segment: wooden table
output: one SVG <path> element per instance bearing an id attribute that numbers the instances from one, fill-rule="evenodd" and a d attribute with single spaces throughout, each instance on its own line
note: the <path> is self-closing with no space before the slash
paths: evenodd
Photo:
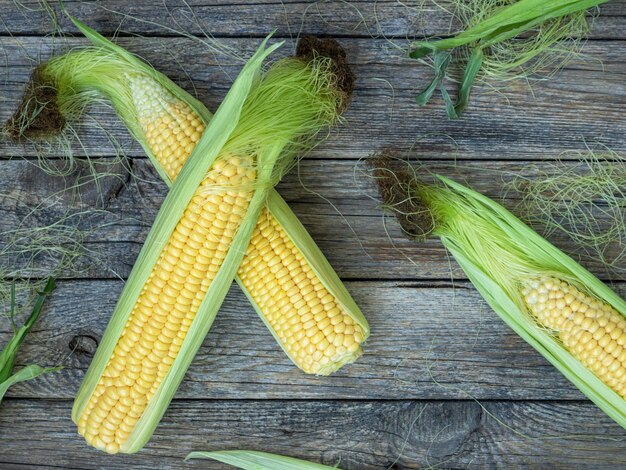
<path id="1" fill-rule="evenodd" d="M 64 370 L 12 388 L 0 409 L 0 468 L 224 468 L 209 462 L 182 462 L 188 451 L 245 448 L 281 453 L 350 469 L 453 468 L 617 468 L 626 466 L 625 433 L 514 333 L 486 305 L 436 239 L 421 244 L 405 241 L 393 220 L 382 221 L 371 182 L 359 174 L 361 160 L 388 146 L 408 151 L 442 173 L 463 176 L 470 185 L 491 196 L 500 197 L 504 183 L 520 173 L 531 178 L 564 150 L 582 150 L 587 145 L 605 145 L 626 156 L 626 0 L 615 0 L 603 6 L 581 57 L 549 81 L 511 84 L 499 93 L 486 86 L 476 88 L 470 111 L 459 121 L 447 121 L 439 97 L 423 109 L 414 104 L 415 92 L 429 80 L 432 71 L 402 56 L 407 37 L 446 33 L 449 17 L 433 8 L 420 12 L 419 1 L 300 2 L 191 0 L 197 21 L 192 20 L 182 2 L 131 2 L 118 0 L 95 3 L 65 2 L 70 12 L 108 36 L 120 27 L 121 17 L 101 7 L 133 14 L 147 21 L 124 20 L 118 42 L 144 58 L 189 90 L 215 110 L 242 64 L 226 57 L 215 57 L 206 46 L 151 23 L 160 23 L 201 36 L 203 28 L 247 58 L 269 30 L 288 41 L 281 54 L 289 54 L 299 32 L 336 37 L 346 49 L 359 81 L 346 121 L 278 186 L 347 285 L 371 324 L 372 335 L 360 360 L 328 378 L 305 376 L 288 361 L 236 286 L 232 288 L 216 321 L 151 442 L 134 456 L 108 456 L 86 446 L 70 419 L 71 403 L 124 283 L 114 275 L 127 276 L 167 190 L 139 148 L 112 113 L 99 107 L 90 114 L 119 140 L 127 157 L 126 166 L 114 162 L 115 148 L 89 121 L 81 136 L 86 152 L 112 165 L 121 176 L 83 187 L 81 207 L 106 209 L 88 219 L 93 228 L 85 243 L 108 261 L 105 266 L 85 262 L 80 273 L 67 272 L 19 356 L 18 363 L 64 364 Z M 1 0 L 0 118 L 6 119 L 15 107 L 35 62 L 69 46 L 86 44 L 82 38 L 52 39 L 49 21 L 43 12 L 17 9 L 13 1 Z M 1 144 L 0 188 L 31 207 L 63 188 L 65 182 L 32 165 L 32 146 Z M 9 197 L 0 198 L 0 225 L 4 230 L 18 222 L 26 211 Z M 79 203 L 65 195 L 45 217 L 58 218 L 63 209 L 76 210 Z M 557 235 L 552 240 L 567 252 L 574 249 L 570 241 Z M 0 345 L 9 339 L 9 324 L 1 321 Z M 587 261 L 587 267 L 606 278 L 601 265 Z M 65 31 L 75 31 L 63 17 L 59 23 Z M 616 289 L 626 295 L 626 285 L 617 281 Z M 18 2 L 36 10 L 37 1 Z M 514 195 L 504 203 L 515 208 Z"/>

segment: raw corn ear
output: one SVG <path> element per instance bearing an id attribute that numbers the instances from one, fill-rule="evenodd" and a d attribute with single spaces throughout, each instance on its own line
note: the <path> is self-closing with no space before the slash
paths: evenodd
<path id="1" fill-rule="evenodd" d="M 273 189 L 262 212 L 239 270 L 237 280 L 257 312 L 294 363 L 307 373 L 326 375 L 355 360 L 362 354 L 361 345 L 369 335 L 369 325 L 330 265 L 282 198 Z M 94 90 L 109 98 L 116 110 L 142 145 L 157 170 L 167 184 L 171 185 L 193 150 L 211 117 L 210 112 L 164 76 L 83 24 L 76 20 L 76 25 L 94 42 L 93 48 L 71 52 L 53 59 L 43 69 L 59 89 L 60 107 L 64 110 L 83 110 L 85 100 L 94 100 Z M 351 90 L 353 78 L 345 62 L 345 54 L 334 41 L 304 37 L 299 45 L 299 54 L 309 61 L 314 54 L 331 56 L 342 70 L 335 75 L 342 78 L 341 88 L 347 96 Z"/>
<path id="2" fill-rule="evenodd" d="M 239 271 L 239 284 L 279 344 L 296 365 L 308 373 L 327 375 L 356 360 L 362 353 L 361 345 L 369 335 L 369 325 L 343 284 L 306 230 L 277 193 L 273 192 L 268 199 L 268 207 L 272 207 L 272 213 L 266 212 L 262 213 Z"/>
<path id="3" fill-rule="evenodd" d="M 271 189 L 291 166 L 296 155 L 311 145 L 318 131 L 335 122 L 346 97 L 336 85 L 330 60 L 322 57 L 306 61 L 295 57 L 277 61 L 263 74 L 259 73 L 261 62 L 276 46 L 265 51 L 263 45 L 243 70 L 178 176 L 162 207 L 126 286 L 75 403 L 73 418 L 89 443 L 108 452 L 134 452 L 143 446 L 153 431 L 208 330 L 234 278 Z"/>
<path id="4" fill-rule="evenodd" d="M 229 177 L 219 174 L 223 170 L 231 172 L 229 162 L 234 157 L 224 153 L 224 147 L 239 122 L 244 105 L 258 76 L 262 61 L 276 46 L 268 50 L 264 42 L 239 75 L 183 173 L 166 198 L 135 265 L 77 395 L 71 415 L 88 443 L 106 452 L 136 452 L 147 442 L 166 409 L 197 349 L 208 331 L 239 264 L 238 255 L 247 244 L 256 214 L 264 200 L 262 191 L 247 190 L 237 191 L 227 189 L 204 195 L 203 181 Z M 189 256 L 183 252 L 190 233 L 190 227 L 203 227 L 205 236 L 199 240 L 199 248 L 213 252 L 219 249 L 221 256 L 216 260 L 217 270 L 210 279 L 190 275 L 196 268 L 195 262 L 184 262 L 182 267 L 171 263 L 171 256 Z M 219 211 L 219 201 L 229 199 L 229 207 L 240 206 L 231 224 L 225 224 L 203 208 L 208 203 L 211 210 Z M 196 224 L 200 217 L 221 225 L 221 230 L 210 237 L 204 225 Z M 201 266 L 206 272 L 214 260 L 208 256 Z M 252 174 L 244 176 L 254 182 L 258 176 L 251 168 Z"/>
<path id="5" fill-rule="evenodd" d="M 373 162 L 374 172 L 385 206 L 395 213 L 408 236 L 420 239 L 432 234 L 438 236 L 491 307 L 507 324 L 557 368 L 591 400 L 619 424 L 626 429 L 626 402 L 624 398 L 626 379 L 626 302 L 579 264 L 540 236 L 503 207 L 486 197 L 449 179 L 439 176 L 439 183 L 430 184 L 419 181 L 411 171 L 397 172 L 392 160 L 381 158 Z"/>

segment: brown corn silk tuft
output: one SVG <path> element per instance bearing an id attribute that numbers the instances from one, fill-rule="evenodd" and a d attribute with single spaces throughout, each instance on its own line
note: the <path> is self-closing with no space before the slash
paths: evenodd
<path id="1" fill-rule="evenodd" d="M 402 162 L 391 151 L 368 159 L 367 164 L 378 188 L 382 200 L 385 206 L 393 211 L 405 234 L 411 238 L 418 240 L 424 239 L 432 233 L 435 227 L 435 223 L 430 211 L 427 206 L 417 194 L 411 189 L 418 183 L 407 162 Z"/>
<path id="2" fill-rule="evenodd" d="M 12 117 L 7 120 L 4 127 L 5 131 L 13 141 L 19 141 L 25 138 L 38 138 L 56 135 L 63 130 L 66 124 L 66 119 L 60 111 L 57 102 L 57 89 L 55 83 L 45 73 L 45 63 L 36 68 L 32 73 L 21 101 Z"/>
<path id="3" fill-rule="evenodd" d="M 352 70 L 347 61 L 346 53 L 342 46 L 335 40 L 330 38 L 322 39 L 313 36 L 305 35 L 299 41 L 296 50 L 296 56 L 301 58 L 307 63 L 319 57 L 326 57 L 332 59 L 332 71 L 336 81 L 334 85 L 337 90 L 343 92 L 343 98 L 341 101 L 341 107 L 337 112 L 342 113 L 347 108 L 355 86 L 356 78 Z"/>

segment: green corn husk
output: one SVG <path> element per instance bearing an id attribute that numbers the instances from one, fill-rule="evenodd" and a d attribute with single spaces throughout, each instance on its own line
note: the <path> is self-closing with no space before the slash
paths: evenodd
<path id="1" fill-rule="evenodd" d="M 537 40 L 526 40 L 527 48 L 514 46 L 506 54 L 508 63 L 499 63 L 497 58 L 493 60 L 496 71 L 490 77 L 504 79 L 512 69 L 521 70 L 523 66 L 537 60 L 542 54 L 551 52 L 554 46 L 560 41 L 570 39 L 567 35 L 570 31 L 577 32 L 584 19 L 587 10 L 602 4 L 609 0 L 527 0 L 494 2 L 489 0 L 482 3 L 478 0 L 475 13 L 480 16 L 478 22 L 452 37 L 436 40 L 414 42 L 411 47 L 410 58 L 421 59 L 433 53 L 434 59 L 435 77 L 428 87 L 416 97 L 418 104 L 424 105 L 429 101 L 435 89 L 440 88 L 446 105 L 447 113 L 450 119 L 458 118 L 467 107 L 472 87 L 487 59 L 486 54 L 495 46 L 517 39 L 521 34 L 529 32 L 536 35 Z M 451 57 L 449 50 L 467 47 L 471 49 L 460 85 L 457 102 L 453 104 L 446 90 L 444 82 Z"/>
<path id="2" fill-rule="evenodd" d="M 626 317 L 626 302 L 592 274 L 567 255 L 544 239 L 507 210 L 488 198 L 445 177 L 438 176 L 439 184 L 422 183 L 411 171 L 397 171 L 396 163 L 388 158 L 376 159 L 372 166 L 385 206 L 396 215 L 403 229 L 410 238 L 422 239 L 430 235 L 438 236 L 457 261 L 470 280 L 494 311 L 519 335 L 560 371 L 591 400 L 620 425 L 626 428 L 626 401 L 570 353 L 558 338 L 558 332 L 541 325 L 531 314 L 523 297 L 522 289 L 534 280 L 549 277 L 566 282 L 585 294 L 610 306 L 622 315 Z"/>
<path id="3" fill-rule="evenodd" d="M 290 457 L 262 452 L 245 450 L 235 450 L 233 451 L 193 452 L 188 455 L 185 460 L 198 459 L 210 459 L 225 463 L 244 470 L 341 470 L 338 466 L 332 467 L 303 460 Z"/>
<path id="4" fill-rule="evenodd" d="M 168 186 L 173 185 L 174 177 L 168 171 L 148 143 L 137 112 L 134 107 L 129 75 L 147 77 L 166 93 L 186 103 L 206 126 L 213 116 L 206 107 L 163 75 L 127 51 L 111 42 L 92 29 L 75 19 L 70 17 L 77 27 L 93 43 L 93 47 L 75 50 L 54 58 L 40 66 L 37 73 L 42 77 L 47 89 L 55 90 L 56 98 L 55 103 L 47 108 L 54 108 L 54 113 L 60 114 L 65 125 L 77 120 L 89 104 L 99 100 L 103 97 L 110 101 L 115 110 L 144 149 L 151 162 Z M 317 275 L 326 289 L 335 297 L 336 301 L 363 331 L 364 341 L 369 335 L 369 325 L 351 296 L 311 237 L 285 202 L 275 190 L 271 188 L 266 203 L 266 208 L 284 230 Z M 37 137 L 36 132 L 41 131 L 42 125 L 38 125 L 37 111 L 43 105 L 33 106 L 35 100 L 25 99 L 26 106 L 22 106 L 6 126 L 17 132 L 17 138 Z M 286 345 L 271 325 L 243 281 L 237 276 L 236 280 L 261 318 L 281 347 L 292 361 L 301 368 L 288 351 Z M 360 348 L 354 353 L 347 353 L 335 358 L 315 373 L 319 375 L 328 375 L 348 363 L 354 362 L 362 353 Z M 52 128 L 46 137 L 52 137 L 61 131 L 57 128 Z M 246 259 L 255 257 L 253 252 Z"/>
<path id="5" fill-rule="evenodd" d="M 59 370 L 59 368 L 45 368 L 36 364 L 32 364 L 24 367 L 17 372 L 13 373 L 14 366 L 18 350 L 21 345 L 39 317 L 41 313 L 45 299 L 56 287 L 55 280 L 49 277 L 42 291 L 38 294 L 30 315 L 24 324 L 19 328 L 15 330 L 12 338 L 0 352 L 0 404 L 9 387 L 19 382 L 27 381 L 49 372 Z M 15 286 L 14 284 L 11 291 L 11 306 L 10 319 L 13 323 L 16 311 Z"/>

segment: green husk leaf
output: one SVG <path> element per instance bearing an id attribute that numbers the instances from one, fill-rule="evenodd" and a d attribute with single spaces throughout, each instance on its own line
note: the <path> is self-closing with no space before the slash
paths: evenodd
<path id="1" fill-rule="evenodd" d="M 27 365 L 0 383 L 0 403 L 1 403 L 8 389 L 14 384 L 34 379 L 44 374 L 60 370 L 62 367 L 45 368 L 35 364 Z"/>
<path id="2" fill-rule="evenodd" d="M 24 325 L 15 331 L 13 336 L 0 353 L 0 383 L 8 380 L 11 375 L 17 353 L 19 348 L 41 313 L 45 299 L 56 287 L 55 282 L 53 278 L 49 278 L 42 292 L 38 293 L 37 298 L 30 314 Z M 12 324 L 16 308 L 15 291 L 15 283 L 13 283 L 11 290 L 11 310 L 10 317 Z"/>
<path id="3" fill-rule="evenodd" d="M 455 118 L 461 115 L 468 105 L 469 103 L 470 93 L 479 71 L 482 65 L 484 55 L 482 47 L 475 47 L 472 51 L 464 72 L 456 104 L 454 108 L 455 110 Z"/>
<path id="4" fill-rule="evenodd" d="M 326 289 L 336 298 L 338 303 L 343 309 L 363 330 L 365 339 L 369 338 L 370 330 L 369 325 L 361 311 L 328 261 L 299 220 L 291 210 L 288 205 L 277 192 L 273 191 L 268 196 L 267 204 L 272 214 L 283 228 L 290 238 L 298 248 Z M 259 316 L 287 356 L 295 363 L 296 362 L 281 339 L 239 278 L 237 278 L 238 283 Z M 354 353 L 347 353 L 342 357 L 321 369 L 318 375 L 328 375 L 336 371 L 344 365 L 354 362 L 362 355 L 362 350 L 360 349 Z"/>
<path id="5" fill-rule="evenodd" d="M 466 45 L 480 42 L 485 47 L 514 37 L 538 25 L 551 19 L 586 10 L 590 8 L 607 2 L 609 0 L 519 0 L 505 7 L 497 9 L 495 13 L 475 26 L 459 33 L 453 37 L 427 42 L 422 41 L 414 43 L 413 48 L 424 48 L 426 43 L 439 50 L 447 50 Z"/>
<path id="6" fill-rule="evenodd" d="M 421 59 L 433 53 L 438 50 L 436 47 L 431 45 L 427 43 L 419 43 L 415 48 L 409 52 L 409 57 L 416 59 Z"/>
<path id="7" fill-rule="evenodd" d="M 446 70 L 451 60 L 451 55 L 437 50 L 434 53 L 434 58 L 435 76 L 429 85 L 417 96 L 416 101 L 418 105 L 424 105 L 428 103 L 434 92 L 440 84 L 442 84 L 446 76 Z"/>
<path id="8" fill-rule="evenodd" d="M 459 2 L 461 20 L 465 23 L 466 29 L 449 38 L 413 42 L 409 56 L 418 59 L 427 56 L 431 51 L 440 52 L 461 50 L 461 57 L 468 47 L 471 51 L 462 81 L 456 109 L 457 118 L 467 106 L 472 85 L 482 71 L 485 77 L 496 80 L 505 80 L 522 77 L 526 78 L 543 65 L 550 65 L 557 69 L 574 55 L 577 35 L 584 36 L 588 28 L 584 20 L 586 11 L 609 0 L 526 0 L 512 1 L 504 4 L 490 0 L 472 0 L 466 4 Z M 531 33 L 529 38 L 518 39 L 522 33 Z M 420 102 L 430 95 L 421 94 Z M 446 102 L 449 117 L 453 117 L 449 107 Z M 567 40 L 572 40 L 570 45 L 563 44 Z M 478 57 L 479 53 L 484 55 L 479 62 Z M 547 60 L 550 53 L 555 57 Z M 437 74 L 438 65 L 433 64 Z"/>
<path id="9" fill-rule="evenodd" d="M 446 110 L 446 114 L 449 119 L 454 119 L 459 118 L 455 108 L 455 105 L 446 88 L 445 87 L 444 83 L 440 83 L 440 91 L 442 95 L 442 98 L 444 102 Z"/>
<path id="10" fill-rule="evenodd" d="M 244 470 L 341 470 L 337 465 L 332 467 L 324 465 L 290 457 L 262 452 L 246 450 L 235 450 L 233 451 L 193 452 L 188 455 L 184 460 L 199 459 L 210 459 L 231 465 Z"/>

